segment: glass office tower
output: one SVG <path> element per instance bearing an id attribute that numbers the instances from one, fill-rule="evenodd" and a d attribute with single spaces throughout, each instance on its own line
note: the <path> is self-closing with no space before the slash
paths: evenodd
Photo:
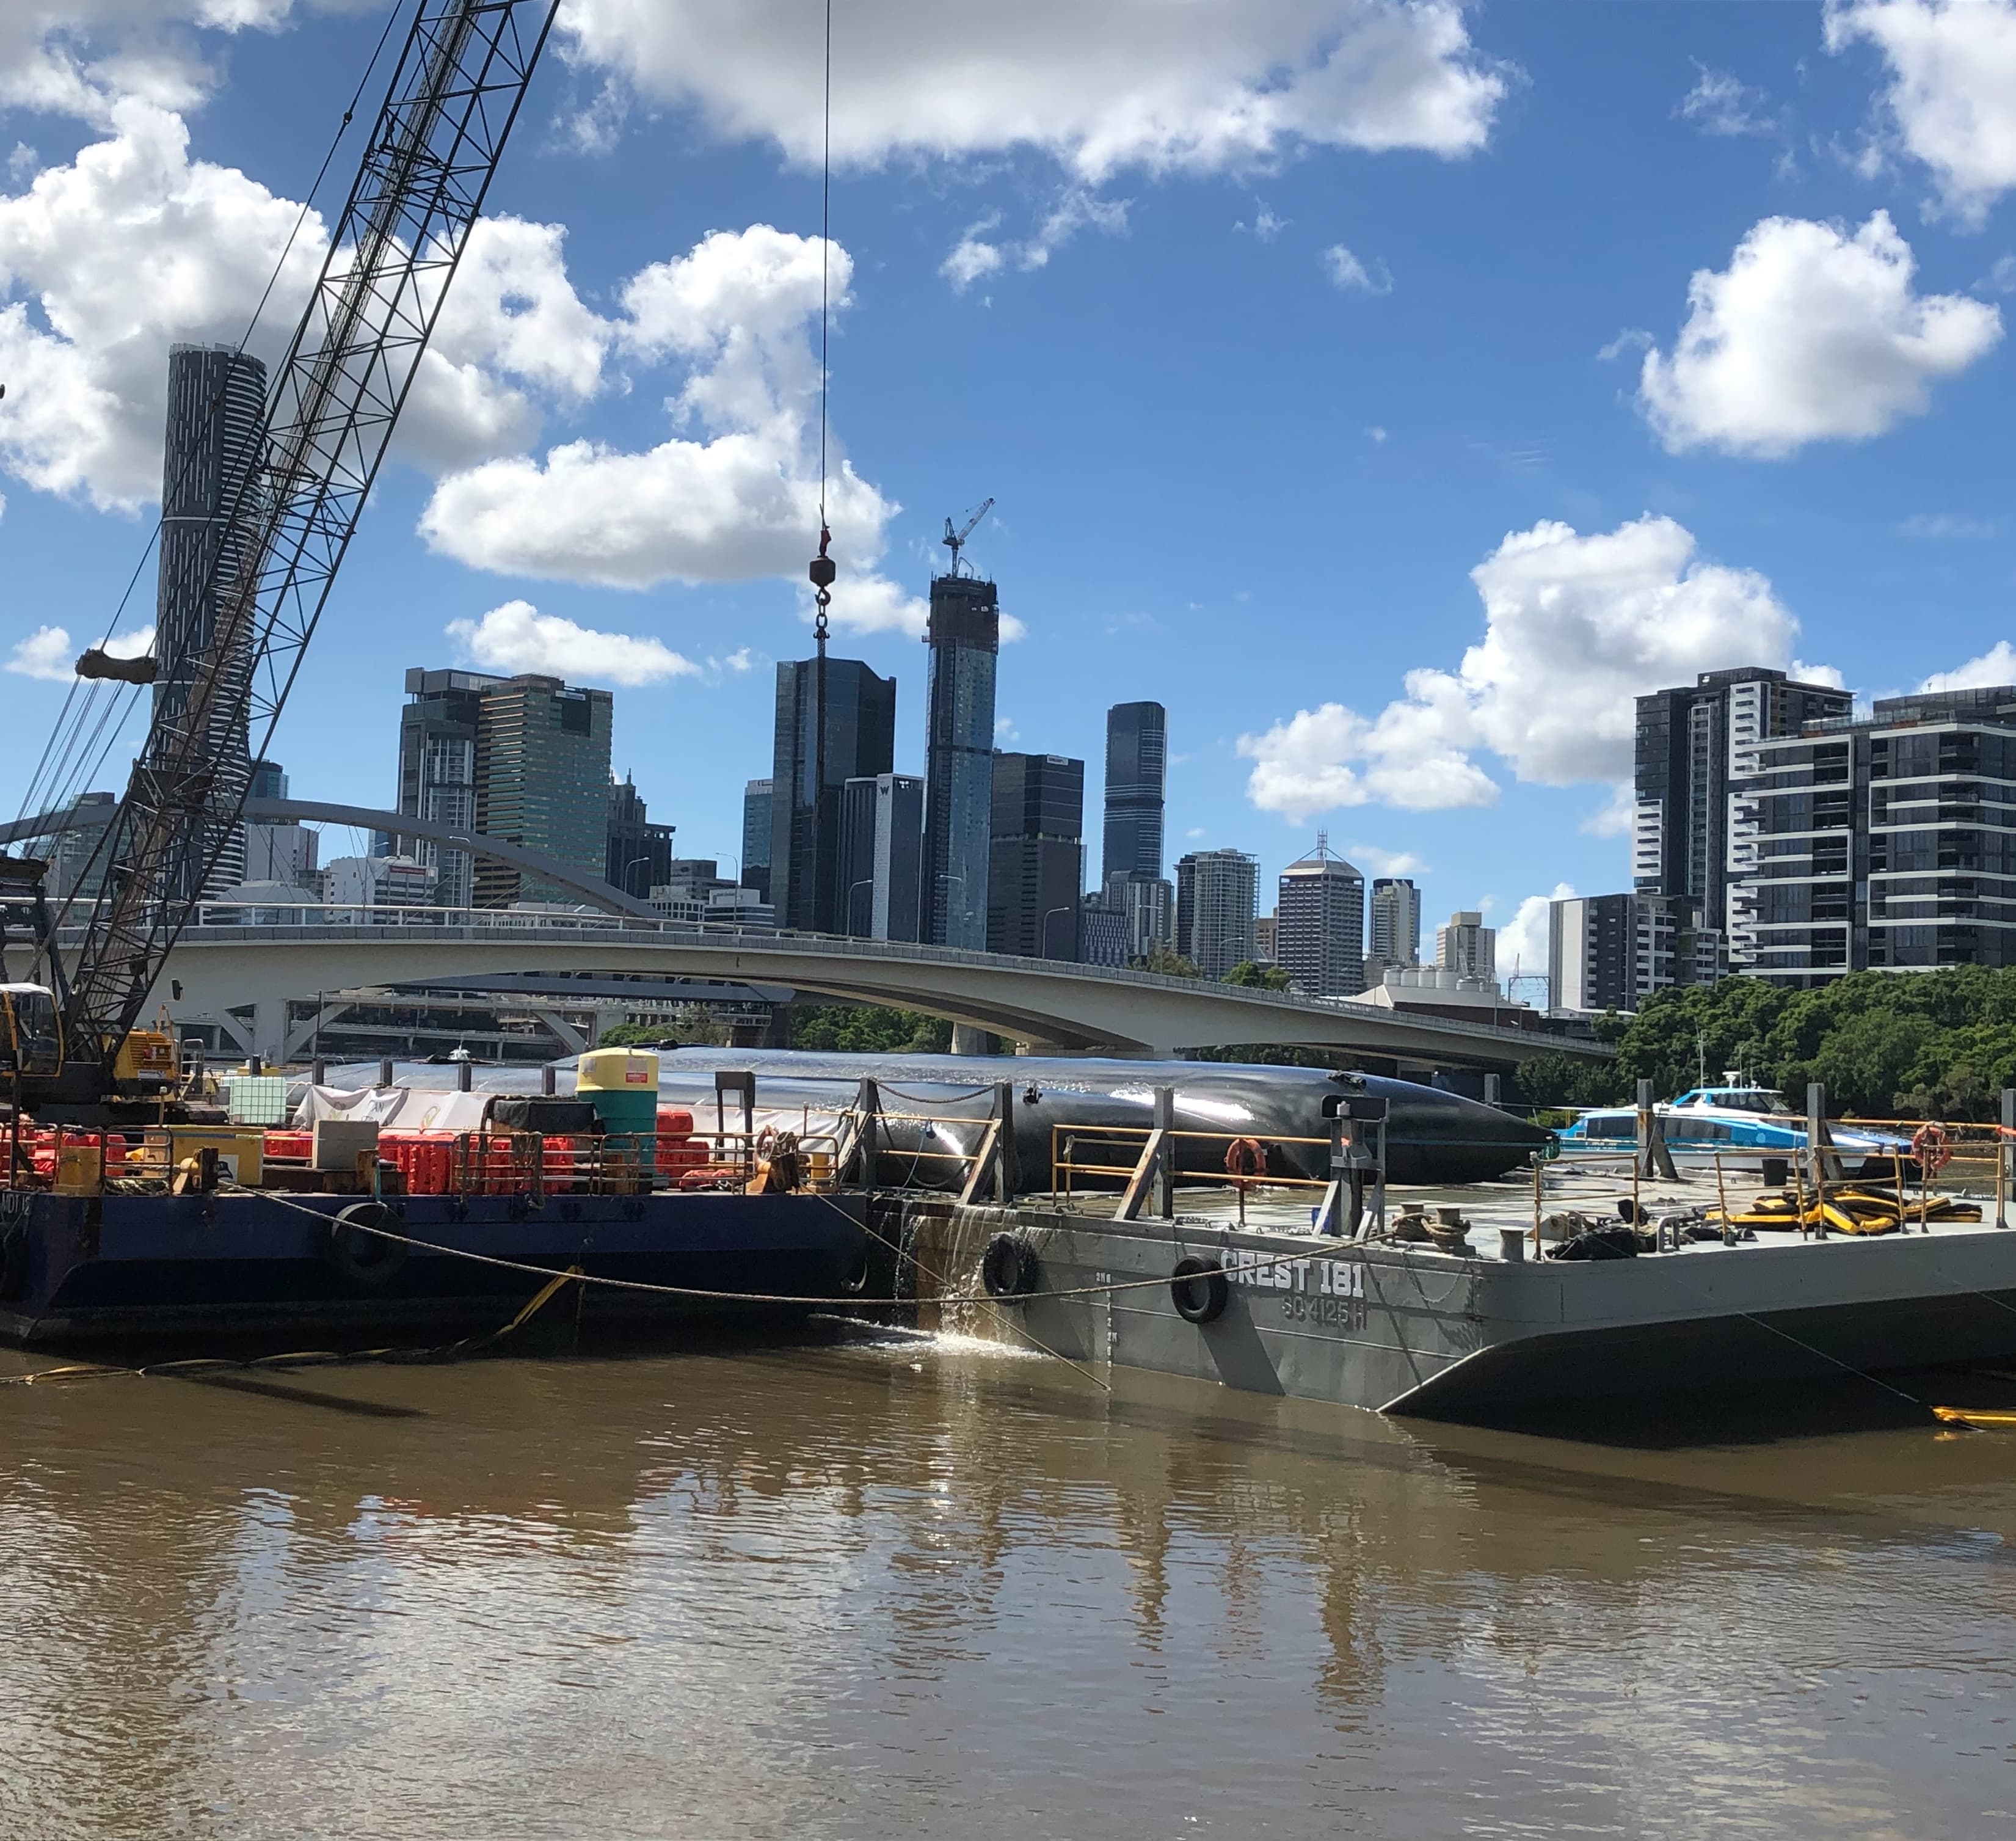
<path id="1" fill-rule="evenodd" d="M 927 744 L 927 799 L 923 891 L 928 939 L 934 943 L 980 949 L 987 946 L 995 688 L 999 621 L 995 584 L 969 577 L 945 576 L 932 581 L 927 639 L 931 651 Z"/>

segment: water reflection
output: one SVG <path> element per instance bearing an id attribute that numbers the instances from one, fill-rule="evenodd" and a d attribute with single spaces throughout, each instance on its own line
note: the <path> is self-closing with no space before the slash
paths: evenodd
<path id="1" fill-rule="evenodd" d="M 902 1346 L 294 1374 L 279 1393 L 131 1378 L 0 1391 L 0 1632 L 11 1659 L 0 1724 L 0 1832 L 11 1836 L 761 1835 L 1378 1834 L 1974 1834 L 2007 1821 L 2008 1754 L 2016 1443 L 1893 1427 L 1705 1449 L 1635 1449 L 1429 1428 L 1123 1373 L 1107 1396 L 1054 1365 L 977 1347 Z"/>

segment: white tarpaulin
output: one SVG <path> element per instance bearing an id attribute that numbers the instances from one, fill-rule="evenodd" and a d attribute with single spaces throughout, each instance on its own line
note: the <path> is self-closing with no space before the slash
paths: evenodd
<path id="1" fill-rule="evenodd" d="M 351 1090 L 309 1086 L 296 1109 L 293 1122 L 297 1129 L 310 1129 L 318 1118 L 374 1122 L 384 1129 L 435 1129 L 470 1132 L 482 1129 L 492 1094 L 451 1089 L 390 1087 Z"/>

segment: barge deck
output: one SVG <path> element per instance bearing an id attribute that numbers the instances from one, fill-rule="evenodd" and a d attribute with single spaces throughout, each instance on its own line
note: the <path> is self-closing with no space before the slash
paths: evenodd
<path id="1" fill-rule="evenodd" d="M 1939 1221 L 1871 1237 L 1762 1233 L 1736 1242 L 1661 1236 L 1660 1250 L 1609 1259 L 1541 1258 L 1515 1184 L 1456 1192 L 1470 1226 L 1459 1245 L 1312 1233 L 1307 1207 L 1255 1208 L 1243 1223 L 1229 1205 L 1132 1220 L 1060 1198 L 1030 1198 L 1005 1207 L 910 1202 L 904 1228 L 927 1323 L 934 1292 L 968 1294 L 990 1273 L 991 1307 L 953 1306 L 959 1328 L 1017 1338 L 1071 1360 L 1186 1375 L 1240 1389 L 1398 1414 L 1485 1423 L 1520 1421 L 1582 1403 L 1695 1394 L 1760 1400 L 1786 1386 L 1931 1367 L 2016 1362 L 2016 1234 L 1988 1223 Z M 1646 1206 L 1700 1202 L 1698 1190 L 1658 1197 L 1647 1187 Z"/>

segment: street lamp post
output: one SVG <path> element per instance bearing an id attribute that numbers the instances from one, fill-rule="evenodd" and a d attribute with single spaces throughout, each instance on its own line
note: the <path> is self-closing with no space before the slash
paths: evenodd
<path id="1" fill-rule="evenodd" d="M 858 933 L 855 931 L 853 922 L 852 897 L 855 892 L 865 887 L 873 890 L 874 884 L 873 877 L 857 880 L 850 884 L 847 893 L 845 919 L 849 938 L 872 938 L 872 897 L 868 930 Z"/>
<path id="2" fill-rule="evenodd" d="M 1048 958 L 1047 942 L 1048 927 L 1052 918 L 1059 914 L 1071 914 L 1076 911 L 1075 904 L 1067 904 L 1048 910 L 1044 914 L 1039 924 L 1039 957 Z"/>

